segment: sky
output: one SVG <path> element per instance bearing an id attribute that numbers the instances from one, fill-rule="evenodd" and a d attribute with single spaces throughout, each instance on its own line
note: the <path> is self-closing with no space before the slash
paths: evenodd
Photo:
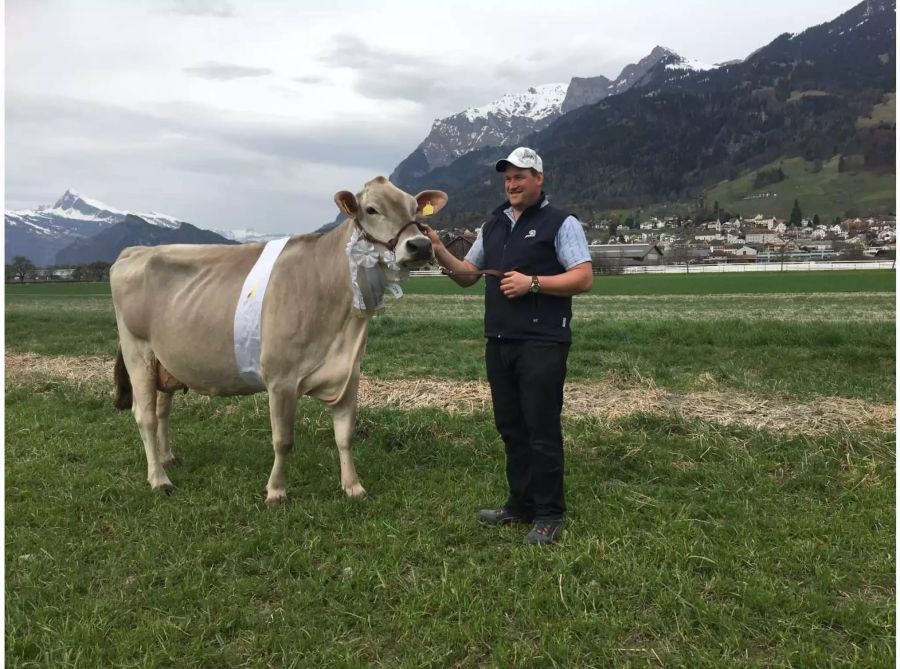
<path id="1" fill-rule="evenodd" d="M 473 1 L 435 2 L 324 0 L 5 0 L 5 204 L 7 211 L 53 204 L 68 188 L 122 210 L 163 212 L 207 229 L 294 233 L 310 232 L 337 216 L 333 195 L 341 189 L 356 192 L 372 177 L 389 174 L 426 137 L 434 120 L 533 86 L 598 75 L 615 78 L 623 67 L 646 56 L 658 44 L 688 59 L 711 63 L 743 58 L 784 32 L 797 32 L 833 19 L 856 4 L 851 0 L 758 0 L 751 4 L 734 0 L 637 0 Z"/>

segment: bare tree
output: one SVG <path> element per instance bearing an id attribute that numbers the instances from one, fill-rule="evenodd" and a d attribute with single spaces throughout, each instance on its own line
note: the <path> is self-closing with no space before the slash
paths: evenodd
<path id="1" fill-rule="evenodd" d="M 26 256 L 15 256 L 12 260 L 10 267 L 11 269 L 12 277 L 17 280 L 22 281 L 32 276 L 36 267 Z"/>

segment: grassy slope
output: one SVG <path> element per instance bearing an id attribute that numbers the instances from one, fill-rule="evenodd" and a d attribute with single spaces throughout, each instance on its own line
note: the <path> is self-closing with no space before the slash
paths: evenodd
<path id="1" fill-rule="evenodd" d="M 818 173 L 813 172 L 812 164 L 800 158 L 790 158 L 773 162 L 761 169 L 781 167 L 787 177 L 784 181 L 757 189 L 752 186 L 757 172 L 751 172 L 729 182 L 723 182 L 710 189 L 705 197 L 710 208 L 716 200 L 720 206 L 733 214 L 738 213 L 746 218 L 760 214 L 788 220 L 794 199 L 798 199 L 802 212 L 810 218 L 817 213 L 823 222 L 829 223 L 837 216 L 895 213 L 896 209 L 896 175 L 882 174 L 860 170 L 838 173 L 838 156 L 825 163 Z M 746 196 L 761 192 L 777 193 L 777 197 L 759 198 L 744 200 Z"/>
<path id="2" fill-rule="evenodd" d="M 896 93 L 890 93 L 885 96 L 884 101 L 874 106 L 871 115 L 867 117 L 862 117 L 857 120 L 857 127 L 867 127 L 876 126 L 882 123 L 896 125 Z"/>

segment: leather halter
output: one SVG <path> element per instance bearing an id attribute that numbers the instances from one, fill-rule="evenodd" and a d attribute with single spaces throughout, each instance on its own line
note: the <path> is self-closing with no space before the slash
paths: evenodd
<path id="1" fill-rule="evenodd" d="M 362 225 L 356 217 L 354 220 L 361 233 L 362 238 L 374 244 L 379 244 L 385 246 L 388 250 L 393 252 L 398 242 L 401 235 L 410 225 L 415 225 L 422 234 L 427 236 L 424 226 L 416 220 L 412 220 L 402 227 L 398 233 L 391 239 L 387 241 L 380 240 L 369 233 Z"/>

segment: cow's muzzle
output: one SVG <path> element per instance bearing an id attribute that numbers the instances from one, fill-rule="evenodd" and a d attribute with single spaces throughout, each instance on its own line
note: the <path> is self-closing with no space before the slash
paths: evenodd
<path id="1" fill-rule="evenodd" d="M 415 237 L 406 241 L 404 246 L 410 260 L 415 261 L 427 261 L 431 260 L 433 256 L 432 251 L 432 245 L 429 238 L 425 237 Z"/>

